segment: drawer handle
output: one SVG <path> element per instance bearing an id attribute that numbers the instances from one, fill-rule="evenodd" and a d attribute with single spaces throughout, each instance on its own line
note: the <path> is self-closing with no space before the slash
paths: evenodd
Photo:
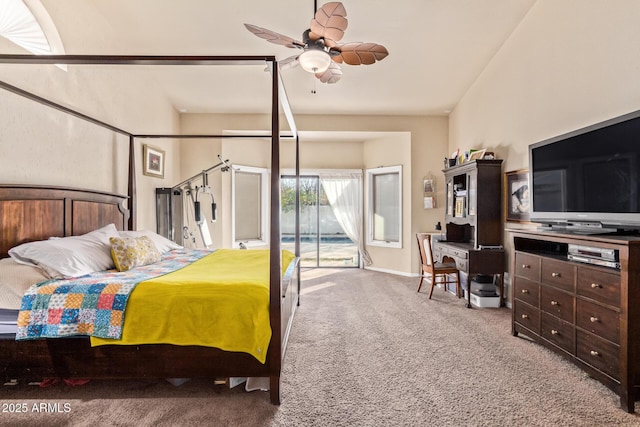
<path id="1" fill-rule="evenodd" d="M 531 267 L 531 265 L 525 264 L 523 264 L 522 267 L 524 269 L 530 269 Z"/>
<path id="2" fill-rule="evenodd" d="M 528 319 L 529 317 L 527 314 L 523 314 L 521 315 L 522 319 Z"/>
<path id="3" fill-rule="evenodd" d="M 592 283 L 591 286 L 591 288 L 595 289 L 599 288 L 603 288 L 602 287 L 600 284 L 596 283 Z"/>
<path id="4" fill-rule="evenodd" d="M 558 273 L 555 272 L 551 273 L 551 276 L 555 278 L 560 277 L 561 277 L 561 273 Z"/>
<path id="5" fill-rule="evenodd" d="M 528 294 L 529 292 L 529 290 L 527 289 L 522 289 L 521 292 L 523 294 Z"/>
<path id="6" fill-rule="evenodd" d="M 599 352 L 595 351 L 596 350 L 591 350 L 590 352 L 591 356 L 592 356 L 596 357 L 600 355 Z"/>
<path id="7" fill-rule="evenodd" d="M 598 322 L 600 320 L 596 317 L 592 316 L 591 315 L 590 320 L 593 324 L 594 323 Z"/>
<path id="8" fill-rule="evenodd" d="M 560 333 L 556 330 L 552 329 L 551 332 L 552 335 L 557 335 Z"/>
<path id="9" fill-rule="evenodd" d="M 556 306 L 560 304 L 556 301 L 553 300 L 549 303 L 553 306 Z"/>

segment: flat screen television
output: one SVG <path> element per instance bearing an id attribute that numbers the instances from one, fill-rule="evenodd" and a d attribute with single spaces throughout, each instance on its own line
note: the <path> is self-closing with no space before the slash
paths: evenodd
<path id="1" fill-rule="evenodd" d="M 529 145 L 530 221 L 552 227 L 587 233 L 601 233 L 640 230 L 640 164 L 640 110 L 626 115 Z"/>

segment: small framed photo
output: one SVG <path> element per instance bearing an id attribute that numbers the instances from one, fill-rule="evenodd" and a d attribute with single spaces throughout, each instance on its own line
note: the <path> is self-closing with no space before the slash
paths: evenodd
<path id="1" fill-rule="evenodd" d="M 486 148 L 484 149 L 479 150 L 471 152 L 469 159 L 470 161 L 483 159 L 486 152 Z"/>
<path id="2" fill-rule="evenodd" d="M 143 143 L 143 165 L 144 163 L 143 171 L 144 175 L 152 176 L 160 178 L 164 178 L 165 160 L 165 153 L 164 151 L 148 145 Z"/>
<path id="3" fill-rule="evenodd" d="M 435 191 L 434 188 L 434 183 L 433 179 L 424 179 L 423 182 L 423 191 L 425 194 L 428 193 L 432 193 Z"/>
<path id="4" fill-rule="evenodd" d="M 504 183 L 505 193 L 504 197 L 505 203 L 505 220 L 512 222 L 528 222 L 530 217 L 530 202 L 529 173 L 527 169 L 505 172 Z"/>

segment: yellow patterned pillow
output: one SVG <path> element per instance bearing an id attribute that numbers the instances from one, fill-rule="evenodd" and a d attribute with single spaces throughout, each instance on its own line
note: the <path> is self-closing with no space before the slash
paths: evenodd
<path id="1" fill-rule="evenodd" d="M 111 252 L 114 263 L 118 271 L 126 271 L 132 268 L 161 261 L 161 254 L 155 246 L 152 240 L 146 236 L 140 237 L 132 238 L 110 237 L 111 248 Z"/>

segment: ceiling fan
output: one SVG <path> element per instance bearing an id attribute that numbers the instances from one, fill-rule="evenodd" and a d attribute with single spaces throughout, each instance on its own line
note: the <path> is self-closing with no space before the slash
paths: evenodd
<path id="1" fill-rule="evenodd" d="M 342 38 L 347 27 L 346 10 L 341 2 L 329 2 L 318 8 L 315 0 L 314 1 L 315 14 L 310 24 L 310 28 L 305 31 L 302 36 L 302 41 L 250 24 L 243 24 L 251 33 L 272 43 L 302 50 L 302 53 L 294 55 L 279 62 L 280 66 L 294 66 L 301 65 L 304 70 L 314 74 L 322 83 L 335 83 L 340 80 L 342 73 L 339 63 L 344 63 L 350 65 L 370 65 L 385 58 L 390 53 L 384 46 L 374 43 L 362 43 L 358 42 L 338 43 Z"/>

